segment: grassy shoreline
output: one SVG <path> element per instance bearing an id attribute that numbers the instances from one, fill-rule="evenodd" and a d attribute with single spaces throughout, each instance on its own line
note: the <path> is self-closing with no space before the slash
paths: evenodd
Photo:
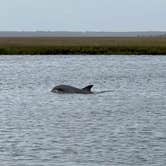
<path id="1" fill-rule="evenodd" d="M 75 54 L 87 54 L 91 55 L 92 54 L 97 55 L 101 54 L 110 55 L 147 55 L 166 55 L 166 37 L 122 37 L 81 37 L 83 38 L 77 37 L 59 37 L 55 38 L 45 37 L 33 37 L 31 38 L 0 38 L 0 55 L 46 55 Z"/>

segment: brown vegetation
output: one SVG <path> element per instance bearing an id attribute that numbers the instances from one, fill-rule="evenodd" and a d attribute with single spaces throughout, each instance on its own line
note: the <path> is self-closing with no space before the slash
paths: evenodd
<path id="1" fill-rule="evenodd" d="M 159 54 L 162 55 L 166 55 L 166 38 L 164 37 L 128 37 L 122 37 L 124 38 L 116 37 L 118 38 L 112 37 L 86 37 L 82 38 L 76 37 L 61 37 L 57 38 L 53 37 L 54 38 L 41 37 L 43 38 L 0 38 L 0 54 L 56 54 L 148 54 L 155 55 Z"/>

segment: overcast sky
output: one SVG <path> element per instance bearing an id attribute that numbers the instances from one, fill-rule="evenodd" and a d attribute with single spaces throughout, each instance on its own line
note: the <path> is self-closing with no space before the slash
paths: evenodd
<path id="1" fill-rule="evenodd" d="M 166 0 L 0 0 L 0 30 L 27 31 L 88 31 L 162 31 L 166 30 Z"/>

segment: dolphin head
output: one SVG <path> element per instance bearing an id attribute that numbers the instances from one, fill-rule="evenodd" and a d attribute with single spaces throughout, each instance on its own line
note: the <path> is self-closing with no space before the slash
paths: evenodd
<path id="1" fill-rule="evenodd" d="M 62 85 L 58 85 L 60 86 L 55 86 L 51 91 L 51 92 L 58 93 L 63 93 L 64 91 L 64 89 Z"/>

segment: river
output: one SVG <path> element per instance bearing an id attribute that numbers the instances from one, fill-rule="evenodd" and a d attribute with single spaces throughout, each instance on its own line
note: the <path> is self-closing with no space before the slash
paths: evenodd
<path id="1" fill-rule="evenodd" d="M 166 166 L 166 57 L 162 56 L 102 56 L 60 55 L 56 56 L 0 56 L 0 159 L 1 166 L 8 166 L 139 166 Z M 54 85 L 65 84 L 75 86 L 80 88 L 90 84 L 95 85 L 91 90 L 95 92 L 110 91 L 105 93 L 97 93 L 88 95 L 80 94 L 59 94 L 49 92 L 54 87 Z"/>

